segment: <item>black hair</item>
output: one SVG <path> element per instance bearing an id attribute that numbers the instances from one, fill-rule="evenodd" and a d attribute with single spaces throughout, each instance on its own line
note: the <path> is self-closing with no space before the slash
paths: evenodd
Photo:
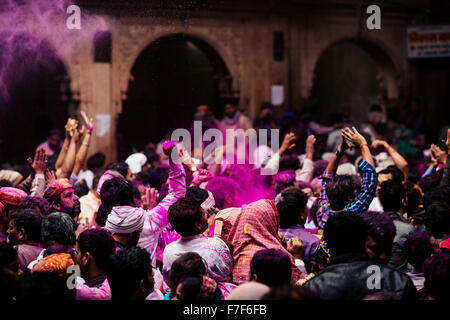
<path id="1" fill-rule="evenodd" d="M 374 112 L 374 111 L 378 112 L 382 112 L 382 107 L 381 109 L 380 105 L 377 105 L 375 104 L 371 106 L 369 110 L 369 112 Z"/>
<path id="2" fill-rule="evenodd" d="M 365 222 L 367 229 L 367 234 L 373 238 L 376 243 L 376 248 L 371 248 L 376 254 L 380 254 L 382 252 L 391 253 L 393 242 L 397 231 L 393 221 L 386 213 L 380 212 L 371 211 L 367 211 L 363 213 L 362 212 L 361 217 Z"/>
<path id="3" fill-rule="evenodd" d="M 442 202 L 436 202 L 426 207 L 426 213 L 425 222 L 426 230 L 430 232 L 434 237 L 438 239 L 444 237 L 450 233 L 450 210 L 447 204 Z"/>
<path id="4" fill-rule="evenodd" d="M 406 193 L 407 205 L 407 210 L 408 216 L 410 216 L 416 212 L 419 208 L 422 203 L 422 195 L 420 191 L 414 187 L 414 183 L 409 181 L 404 184 L 404 185 Z M 415 222 L 420 224 L 419 221 Z"/>
<path id="5" fill-rule="evenodd" d="M 146 164 L 151 164 L 156 161 L 158 161 L 160 160 L 160 156 L 158 154 L 155 150 L 154 148 L 146 148 L 144 151 L 144 155 L 146 156 L 147 160 Z"/>
<path id="6" fill-rule="evenodd" d="M 18 208 L 19 209 L 32 209 L 36 207 L 38 207 L 42 216 L 44 217 L 51 213 L 53 210 L 53 206 L 45 199 L 41 197 L 37 196 L 27 196 L 19 203 Z"/>
<path id="7" fill-rule="evenodd" d="M 74 193 L 74 194 L 78 196 L 79 198 L 88 194 L 89 192 L 89 188 L 85 179 L 81 179 L 83 180 L 77 182 L 73 185 Z"/>
<path id="8" fill-rule="evenodd" d="M 134 246 L 132 247 L 126 247 L 112 254 L 109 259 L 109 265 L 106 272 L 111 291 L 112 296 L 111 300 L 128 300 L 136 291 L 139 288 L 141 280 L 147 281 L 149 272 L 151 267 L 151 261 L 150 254 L 144 249 Z"/>
<path id="9" fill-rule="evenodd" d="M 325 225 L 324 230 L 324 239 L 333 257 L 334 256 L 352 254 L 357 254 L 366 253 L 365 248 L 367 233 L 367 228 L 366 224 L 362 218 L 354 213 L 342 211 L 331 216 Z"/>
<path id="10" fill-rule="evenodd" d="M 216 300 L 223 300 L 224 298 L 222 293 L 219 287 L 217 285 L 215 291 L 211 295 L 199 298 L 199 294 L 201 290 L 203 282 L 203 276 L 190 276 L 183 278 L 180 282 L 181 286 L 180 291 L 183 301 L 193 301 Z"/>
<path id="11" fill-rule="evenodd" d="M 256 274 L 256 281 L 264 284 L 270 287 L 276 287 L 290 284 L 292 271 L 291 261 L 289 255 L 283 251 L 278 249 L 264 249 L 256 252 L 252 258 L 250 265 L 250 275 L 251 279 Z"/>
<path id="12" fill-rule="evenodd" d="M 422 272 L 422 266 L 424 262 L 428 257 L 434 253 L 433 245 L 431 242 L 431 234 L 425 231 L 420 231 L 422 232 L 417 232 L 412 235 L 408 237 L 404 244 L 404 250 L 407 261 L 412 265 L 417 272 Z"/>
<path id="13" fill-rule="evenodd" d="M 313 177 L 313 179 L 319 176 L 323 173 L 327 166 L 328 165 L 328 161 L 324 160 L 316 160 L 314 163 L 314 167 L 312 179 Z"/>
<path id="14" fill-rule="evenodd" d="M 289 187 L 290 187 L 294 186 L 295 180 L 295 171 L 293 170 L 283 170 L 285 171 L 278 172 L 273 178 L 274 182 L 276 182 L 276 186 L 275 190 L 276 194 L 280 193 L 280 192 Z"/>
<path id="15" fill-rule="evenodd" d="M 421 178 L 421 174 L 420 171 L 416 170 L 410 170 L 408 173 L 408 177 L 407 181 L 412 183 L 415 184 L 419 182 Z"/>
<path id="16" fill-rule="evenodd" d="M 434 254 L 427 258 L 423 264 L 425 280 L 424 286 L 426 294 L 433 298 L 437 300 L 450 300 L 450 293 L 448 289 L 450 286 L 450 254 L 441 252 L 441 253 Z"/>
<path id="17" fill-rule="evenodd" d="M 196 186 L 190 186 L 186 191 L 186 193 L 185 198 L 190 199 L 196 200 L 200 202 L 201 203 L 205 201 L 209 196 L 208 191 L 204 189 L 200 188 Z"/>
<path id="18" fill-rule="evenodd" d="M 354 179 L 351 175 L 335 175 L 328 183 L 326 186 L 326 194 L 328 198 L 331 209 L 336 210 L 334 211 L 342 210 L 346 205 L 350 203 L 350 199 L 353 199 L 355 196 L 355 191 L 357 190 L 357 186 Z"/>
<path id="19" fill-rule="evenodd" d="M 285 154 L 280 158 L 279 163 L 279 171 L 294 170 L 294 171 L 300 168 L 300 163 L 297 154 Z"/>
<path id="20" fill-rule="evenodd" d="M 129 165 L 125 162 L 118 162 L 116 163 L 112 163 L 107 166 L 106 170 L 113 170 L 118 172 L 125 178 L 127 177 L 128 173 Z"/>
<path id="21" fill-rule="evenodd" d="M 189 276 L 196 276 L 207 275 L 207 268 L 205 263 L 202 257 L 198 253 L 192 252 L 187 252 L 181 256 L 176 259 L 172 264 L 170 272 L 170 277 L 169 281 L 171 289 L 171 298 L 175 297 L 177 287 L 182 278 Z"/>
<path id="22" fill-rule="evenodd" d="M 306 194 L 296 188 L 289 188 L 280 193 L 281 199 L 277 202 L 276 207 L 280 217 L 280 227 L 286 227 L 291 226 L 297 224 L 299 219 L 300 213 L 304 211 L 308 201 Z"/>
<path id="23" fill-rule="evenodd" d="M 113 207 L 118 206 L 130 205 L 134 200 L 134 190 L 131 182 L 124 178 L 120 177 L 115 177 L 111 179 L 104 182 L 100 192 L 101 204 L 95 218 L 96 223 L 101 226 L 105 225 L 107 218 Z"/>
<path id="24" fill-rule="evenodd" d="M 195 227 L 195 222 L 202 220 L 203 214 L 201 210 L 200 204 L 197 200 L 182 198 L 175 202 L 168 210 L 168 218 L 169 222 L 174 230 L 183 237 L 195 235 L 196 234 Z"/>
<path id="25" fill-rule="evenodd" d="M 213 194 L 215 200 L 216 206 L 219 210 L 225 209 L 225 201 L 227 197 L 233 197 L 237 193 L 239 193 L 241 188 L 237 182 L 231 178 L 227 177 L 217 176 L 209 180 L 205 188 Z"/>
<path id="26" fill-rule="evenodd" d="M 103 167 L 105 163 L 105 156 L 103 153 L 99 152 L 90 156 L 87 160 L 87 166 L 88 170 L 94 171 Z"/>
<path id="27" fill-rule="evenodd" d="M 76 237 L 75 234 L 75 227 L 73 219 L 69 215 L 65 213 L 59 212 L 54 212 L 44 218 L 41 224 L 41 234 L 44 247 L 46 247 L 52 242 L 56 242 L 62 244 L 74 245 Z"/>
<path id="28" fill-rule="evenodd" d="M 379 172 L 378 174 L 391 174 L 392 176 L 392 180 L 393 180 L 398 183 L 400 183 L 405 180 L 405 176 L 403 172 L 394 165 L 390 165 L 392 166 L 389 166 L 385 169 Z"/>
<path id="29" fill-rule="evenodd" d="M 379 191 L 379 198 L 385 212 L 396 211 L 400 210 L 402 207 L 402 202 L 406 197 L 406 192 L 404 186 L 400 183 L 396 181 L 392 180 L 388 180 L 381 183 Z"/>
<path id="30" fill-rule="evenodd" d="M 83 253 L 89 253 L 95 260 L 97 267 L 103 270 L 107 270 L 109 256 L 115 252 L 115 242 L 113 238 L 110 233 L 106 230 L 102 229 L 90 229 L 84 231 L 79 235 L 77 239 L 78 247 Z"/>
<path id="31" fill-rule="evenodd" d="M 15 213 L 11 215 L 11 219 L 13 220 L 16 227 L 19 230 L 23 229 L 26 235 L 28 241 L 32 241 L 41 242 L 41 216 L 36 210 L 32 209 L 18 209 Z"/>
<path id="32" fill-rule="evenodd" d="M 14 187 L 14 186 L 10 181 L 5 179 L 1 179 L 0 182 L 0 188 L 7 187 Z"/>
<path id="33" fill-rule="evenodd" d="M 144 182 L 159 191 L 160 191 L 162 187 L 166 182 L 169 176 L 169 169 L 166 167 L 150 167 L 145 178 L 146 178 Z"/>

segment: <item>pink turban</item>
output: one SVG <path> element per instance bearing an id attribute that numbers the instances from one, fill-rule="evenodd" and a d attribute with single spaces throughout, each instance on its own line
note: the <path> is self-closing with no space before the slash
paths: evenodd
<path id="1" fill-rule="evenodd" d="M 19 204 L 27 195 L 25 192 L 19 189 L 11 187 L 2 187 L 4 188 L 0 188 L 0 202 L 4 205 L 6 204 L 14 206 L 18 206 Z"/>
<path id="2" fill-rule="evenodd" d="M 72 183 L 67 179 L 57 179 L 49 185 L 46 189 L 44 193 L 44 198 L 51 203 L 55 201 L 64 191 L 68 189 L 72 189 L 73 187 Z"/>
<path id="3" fill-rule="evenodd" d="M 123 176 L 118 172 L 114 170 L 106 170 L 108 171 L 104 172 L 102 176 L 100 177 L 97 188 L 97 192 L 100 196 L 101 187 L 103 186 L 103 183 L 111 179 L 116 178 L 123 178 Z"/>

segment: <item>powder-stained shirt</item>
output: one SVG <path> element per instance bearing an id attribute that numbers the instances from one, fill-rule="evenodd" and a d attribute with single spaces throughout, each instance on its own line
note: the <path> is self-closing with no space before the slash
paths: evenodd
<path id="1" fill-rule="evenodd" d="M 362 174 L 362 187 L 357 197 L 350 203 L 345 206 L 342 210 L 359 214 L 368 208 L 374 197 L 377 185 L 377 174 L 374 168 L 366 161 L 362 160 L 358 166 Z M 319 227 L 323 229 L 327 221 L 329 216 L 336 214 L 337 211 L 331 209 L 326 192 L 326 187 L 328 183 L 333 177 L 335 173 L 332 171 L 325 170 L 319 178 L 322 179 L 322 183 L 321 194 L 319 200 L 319 208 L 317 212 Z"/>
<path id="2" fill-rule="evenodd" d="M 138 246 L 145 249 L 150 253 L 153 265 L 156 265 L 156 249 L 159 237 L 162 231 L 168 224 L 168 220 L 167 216 L 169 207 L 177 201 L 185 196 L 186 190 L 186 185 L 185 172 L 182 164 L 176 164 L 171 161 L 170 165 L 168 182 L 169 184 L 169 193 L 164 199 L 160 201 L 156 207 L 145 211 L 145 216 L 146 214 L 144 225 L 138 242 Z"/>

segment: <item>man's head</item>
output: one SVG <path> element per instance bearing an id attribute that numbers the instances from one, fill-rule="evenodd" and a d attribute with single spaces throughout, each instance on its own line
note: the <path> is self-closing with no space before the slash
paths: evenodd
<path id="1" fill-rule="evenodd" d="M 201 203 L 194 199 L 181 198 L 171 206 L 168 211 L 168 219 L 171 225 L 175 230 L 179 234 L 184 237 L 191 236 L 203 233 L 208 227 L 207 212 L 201 208 Z"/>
<path id="2" fill-rule="evenodd" d="M 23 209 L 31 209 L 35 210 L 40 213 L 41 217 L 44 218 L 52 212 L 53 208 L 51 204 L 45 199 L 41 197 L 37 196 L 26 196 L 20 203 L 18 207 L 18 210 Z"/>
<path id="3" fill-rule="evenodd" d="M 420 231 L 422 232 L 417 232 L 412 235 L 405 241 L 404 246 L 404 250 L 406 257 L 408 261 L 414 268 L 415 272 L 423 272 L 423 264 L 426 259 L 433 254 L 435 250 L 433 242 L 433 237 L 429 233 L 425 231 Z"/>
<path id="4" fill-rule="evenodd" d="M 257 281 L 271 287 L 278 287 L 290 284 L 292 271 L 291 266 L 291 261 L 289 255 L 281 250 L 275 249 L 264 249 L 255 253 L 250 264 L 250 279 Z"/>
<path id="5" fill-rule="evenodd" d="M 113 163 L 107 166 L 106 170 L 113 170 L 118 172 L 125 178 L 131 181 L 134 179 L 134 175 L 131 170 L 129 166 L 126 162 L 119 162 L 117 163 Z"/>
<path id="6" fill-rule="evenodd" d="M 233 118 L 237 110 L 237 106 L 231 103 L 227 103 L 226 105 L 225 103 L 225 115 L 229 118 Z"/>
<path id="7" fill-rule="evenodd" d="M 61 132 L 57 129 L 52 129 L 49 134 L 47 141 L 51 149 L 55 151 L 58 151 L 60 147 L 61 141 Z"/>
<path id="8" fill-rule="evenodd" d="M 107 278 L 111 288 L 112 300 L 144 300 L 154 289 L 153 271 L 151 267 L 151 263 L 150 254 L 144 249 L 137 247 L 127 247 L 112 254 L 109 259 L 109 266 L 107 272 Z"/>
<path id="9" fill-rule="evenodd" d="M 89 278 L 88 277 L 89 270 L 97 270 L 105 272 L 108 266 L 108 262 L 109 256 L 115 252 L 115 243 L 113 238 L 109 232 L 103 229 L 90 229 L 82 232 L 78 237 L 76 241 L 75 252 L 76 250 L 75 259 L 75 263 L 80 266 L 81 276 L 85 279 Z"/>
<path id="10" fill-rule="evenodd" d="M 41 217 L 38 212 L 32 209 L 20 209 L 14 213 L 11 217 L 7 230 L 8 242 L 15 245 L 27 242 L 41 242 Z"/>
<path id="11" fill-rule="evenodd" d="M 404 186 L 400 183 L 393 180 L 389 180 L 382 183 L 379 191 L 379 198 L 385 212 L 389 212 L 393 211 L 396 212 L 403 213 L 403 211 L 406 207 L 406 192 Z"/>
<path id="12" fill-rule="evenodd" d="M 335 256 L 351 254 L 366 254 L 366 248 L 367 228 L 363 219 L 355 214 L 354 213 L 342 211 L 331 216 L 326 223 L 324 230 L 324 239 L 330 251 L 332 256 Z"/>
<path id="13" fill-rule="evenodd" d="M 277 194 L 289 187 L 290 187 L 294 186 L 295 180 L 295 171 L 293 170 L 286 170 L 284 171 L 279 172 L 273 177 L 273 181 L 272 185 L 276 193 Z"/>
<path id="14" fill-rule="evenodd" d="M 111 212 L 108 216 L 105 226 L 105 229 L 109 231 L 114 236 L 115 240 L 126 246 L 134 246 L 138 243 L 140 235 L 142 231 L 145 220 L 145 213 L 144 209 L 138 207 L 122 206 L 113 207 Z"/>
<path id="15" fill-rule="evenodd" d="M 207 268 L 205 263 L 202 257 L 198 253 L 194 252 L 187 252 L 178 258 L 174 261 L 171 267 L 170 276 L 171 298 L 175 297 L 175 291 L 178 285 L 182 278 L 189 276 L 196 276 L 207 275 Z"/>
<path id="16" fill-rule="evenodd" d="M 217 176 L 208 181 L 205 187 L 206 190 L 210 191 L 213 195 L 216 203 L 216 207 L 220 210 L 225 209 L 231 207 L 240 207 L 242 204 L 242 200 L 240 196 L 241 189 L 238 183 L 234 180 L 232 178 Z"/>
<path id="17" fill-rule="evenodd" d="M 63 212 L 69 214 L 73 218 L 77 217 L 80 213 L 81 209 L 79 199 L 79 197 L 75 194 L 74 189 L 71 183 L 68 179 L 57 179 L 47 187 L 44 193 L 44 197 L 53 207 L 55 211 Z"/>
<path id="18" fill-rule="evenodd" d="M 65 213 L 59 212 L 54 212 L 46 217 L 42 222 L 41 227 L 41 234 L 44 247 L 48 247 L 50 244 L 55 243 L 71 245 L 74 245 L 76 237 L 75 232 L 75 227 L 73 219 L 69 215 Z"/>
<path id="19" fill-rule="evenodd" d="M 425 280 L 424 286 L 426 294 L 432 299 L 448 301 L 450 297 L 450 293 L 448 289 L 450 286 L 450 254 L 446 253 L 438 253 L 432 255 L 426 259 L 423 265 Z"/>
<path id="20" fill-rule="evenodd" d="M 98 225 L 104 226 L 106 222 L 107 218 L 111 211 L 113 207 L 120 206 L 135 206 L 134 193 L 132 183 L 128 180 L 122 177 L 113 177 L 102 184 L 99 196 L 101 200 L 101 204 L 97 213 L 95 220 Z"/>
<path id="21" fill-rule="evenodd" d="M 387 214 L 380 212 L 368 211 L 361 214 L 361 216 L 366 224 L 367 230 L 366 251 L 370 259 L 383 263 L 387 263 L 390 259 L 392 251 L 393 240 L 394 240 L 396 233 L 396 228 L 391 218 Z"/>
<path id="22" fill-rule="evenodd" d="M 105 156 L 103 153 L 99 152 L 90 156 L 87 160 L 87 166 L 88 170 L 90 170 L 95 173 L 102 169 L 104 167 L 105 163 Z"/>
<path id="23" fill-rule="evenodd" d="M 291 187 L 286 189 L 275 197 L 275 202 L 280 218 L 280 226 L 285 227 L 292 226 L 299 223 L 303 226 L 306 221 L 308 212 L 307 205 L 308 198 L 304 193 L 295 187 Z"/>
<path id="24" fill-rule="evenodd" d="M 448 237 L 450 234 L 450 210 L 447 204 L 443 202 L 436 202 L 426 207 L 425 225 L 427 230 L 437 239 L 442 239 Z"/>
<path id="25" fill-rule="evenodd" d="M 353 201 L 357 194 L 358 185 L 354 176 L 348 175 L 337 175 L 326 185 L 326 193 L 329 200 L 330 206 L 332 210 L 338 211 L 344 209 L 345 206 Z"/>

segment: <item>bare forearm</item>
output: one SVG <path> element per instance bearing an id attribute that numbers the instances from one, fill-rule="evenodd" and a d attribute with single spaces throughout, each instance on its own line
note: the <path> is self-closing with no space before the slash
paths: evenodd
<path id="1" fill-rule="evenodd" d="M 329 171 L 336 173 L 335 172 L 337 171 L 337 168 L 342 157 L 335 154 L 330 161 L 327 166 L 326 170 Z"/>
<path id="2" fill-rule="evenodd" d="M 60 178 L 69 178 L 73 170 L 75 162 L 76 152 L 77 142 L 73 139 L 72 139 L 69 146 L 66 157 L 65 156 L 64 162 L 62 166 L 61 173 L 61 177 L 57 177 Z"/>
<path id="3" fill-rule="evenodd" d="M 408 163 L 405 158 L 404 158 L 392 147 L 388 145 L 387 145 L 386 149 L 392 159 L 393 159 L 394 163 L 398 169 L 400 169 L 404 174 L 406 180 L 408 173 Z"/>
<path id="4" fill-rule="evenodd" d="M 75 163 L 73 170 L 73 172 L 76 176 L 80 171 L 83 165 L 87 156 L 89 146 L 90 142 L 91 136 L 90 132 L 87 132 L 84 137 L 81 145 L 76 156 Z"/>
<path id="5" fill-rule="evenodd" d="M 67 153 L 70 141 L 71 140 L 67 137 L 66 137 L 63 144 L 62 148 L 58 156 L 55 166 L 56 169 L 60 169 L 62 166 Z"/>

